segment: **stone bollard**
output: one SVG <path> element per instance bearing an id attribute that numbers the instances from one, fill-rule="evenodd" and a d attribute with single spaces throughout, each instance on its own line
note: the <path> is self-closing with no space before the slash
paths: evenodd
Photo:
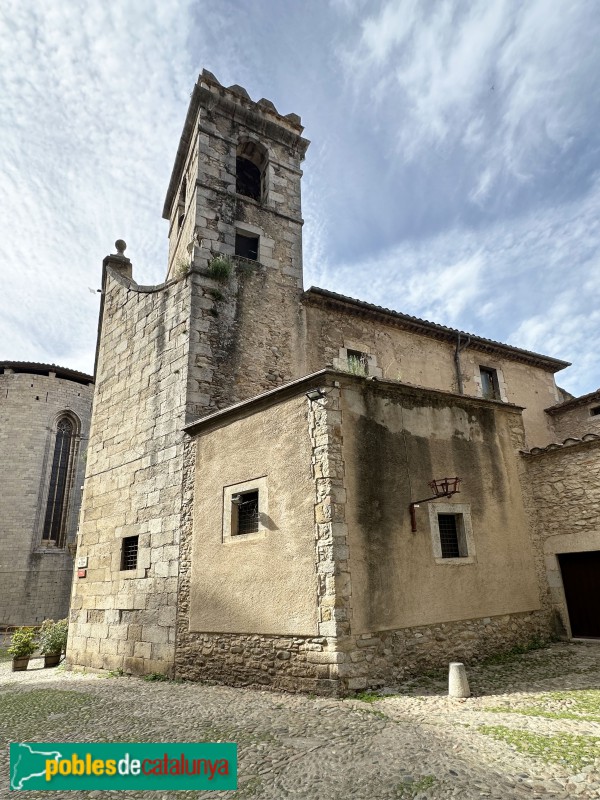
<path id="1" fill-rule="evenodd" d="M 470 697 L 470 691 L 465 666 L 461 663 L 449 663 L 449 689 L 448 693 L 450 697 L 463 698 Z"/>

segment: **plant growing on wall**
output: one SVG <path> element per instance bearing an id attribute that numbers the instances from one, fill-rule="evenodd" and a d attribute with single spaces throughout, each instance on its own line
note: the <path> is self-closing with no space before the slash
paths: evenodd
<path id="1" fill-rule="evenodd" d="M 208 273 L 211 278 L 225 283 L 230 277 L 232 270 L 232 264 L 229 257 L 222 255 L 215 255 L 208 265 Z"/>
<path id="2" fill-rule="evenodd" d="M 177 260 L 176 268 L 175 272 L 177 277 L 182 277 L 186 275 L 190 271 L 191 267 L 191 262 L 183 259 Z"/>
<path id="3" fill-rule="evenodd" d="M 355 356 L 349 356 L 347 360 L 347 371 L 351 374 L 361 376 L 366 376 L 367 372 L 366 366 L 363 360 Z"/>

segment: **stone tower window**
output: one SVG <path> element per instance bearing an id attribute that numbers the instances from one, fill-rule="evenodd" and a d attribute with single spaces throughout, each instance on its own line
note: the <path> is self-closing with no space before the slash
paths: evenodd
<path id="1" fill-rule="evenodd" d="M 77 427 L 74 419 L 68 415 L 64 415 L 59 418 L 56 428 L 56 433 L 44 523 L 42 538 L 44 544 L 52 545 L 58 547 L 64 547 L 68 521 L 69 504 L 75 469 L 78 447 Z"/>
<path id="2" fill-rule="evenodd" d="M 185 216 L 185 209 L 187 189 L 187 183 L 185 175 L 181 185 L 180 193 L 178 201 L 177 216 L 177 227 L 179 231 L 182 227 Z"/>
<path id="3" fill-rule="evenodd" d="M 236 232 L 235 245 L 235 255 L 252 260 L 258 260 L 259 242 L 259 237 Z"/>
<path id="4" fill-rule="evenodd" d="M 245 141 L 238 145 L 236 153 L 236 192 L 259 202 L 266 202 L 267 194 L 267 183 L 266 179 L 268 158 L 267 150 L 257 142 Z"/>

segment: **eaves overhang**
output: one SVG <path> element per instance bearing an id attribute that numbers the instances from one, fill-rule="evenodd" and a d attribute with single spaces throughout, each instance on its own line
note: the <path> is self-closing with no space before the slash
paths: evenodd
<path id="1" fill-rule="evenodd" d="M 571 363 L 508 345 L 492 340 L 395 311 L 383 307 L 316 287 L 312 287 L 303 293 L 302 301 L 306 304 L 344 312 L 354 316 L 367 317 L 387 325 L 456 345 L 459 335 L 463 344 L 468 340 L 468 346 L 477 350 L 535 366 L 553 373 L 570 366 Z"/>
<path id="2" fill-rule="evenodd" d="M 486 399 L 458 393 L 400 382 L 353 375 L 347 372 L 326 368 L 282 385 L 243 401 L 239 402 L 194 421 L 183 428 L 184 432 L 193 437 L 199 434 L 207 433 L 225 426 L 238 419 L 244 418 L 314 389 L 335 385 L 347 388 L 352 385 L 361 386 L 374 390 L 398 392 L 406 395 L 411 394 L 434 396 L 475 406 L 481 406 L 521 414 L 524 407 L 500 401 Z"/>

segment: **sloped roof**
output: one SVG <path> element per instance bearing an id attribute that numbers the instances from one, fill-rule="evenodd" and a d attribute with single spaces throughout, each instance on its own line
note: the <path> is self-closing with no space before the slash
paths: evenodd
<path id="1" fill-rule="evenodd" d="M 304 294 L 303 299 L 309 303 L 336 308 L 358 315 L 367 315 L 409 331 L 456 344 L 458 335 L 470 340 L 469 346 L 484 351 L 502 355 L 508 358 L 537 366 L 553 373 L 570 366 L 571 363 L 509 345 L 405 314 L 380 306 L 316 287 L 310 287 Z"/>
<path id="2" fill-rule="evenodd" d="M 599 389 L 582 396 L 569 399 L 555 406 L 545 409 L 546 412 L 552 414 L 557 414 L 594 401 L 600 401 L 600 389 Z"/>
<path id="3" fill-rule="evenodd" d="M 68 368 L 61 367 L 57 365 L 37 362 L 13 361 L 0 361 L 0 369 L 11 369 L 19 372 L 23 372 L 33 374 L 41 374 L 49 372 L 54 372 L 58 378 L 93 384 L 94 380 L 93 376 Z"/>
<path id="4" fill-rule="evenodd" d="M 580 437 L 569 437 L 562 442 L 554 442 L 544 447 L 534 447 L 529 450 L 524 450 L 520 451 L 522 455 L 537 455 L 556 451 L 560 451 L 573 446 L 596 441 L 600 441 L 600 434 L 588 433 Z"/>

